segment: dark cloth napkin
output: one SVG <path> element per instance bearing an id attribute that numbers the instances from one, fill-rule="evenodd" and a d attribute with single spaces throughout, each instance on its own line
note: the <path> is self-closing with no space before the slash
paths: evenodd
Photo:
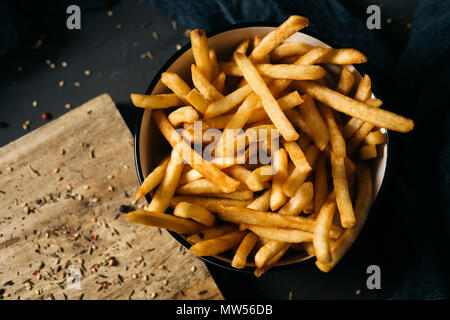
<path id="1" fill-rule="evenodd" d="M 450 126 L 450 1 L 436 0 L 423 0 L 416 11 L 408 44 L 400 55 L 389 49 L 380 36 L 379 31 L 369 30 L 364 21 L 354 16 L 344 8 L 340 2 L 333 0 L 298 1 L 292 0 L 279 1 L 223 0 L 184 1 L 148 0 L 151 4 L 186 28 L 202 28 L 209 31 L 237 23 L 259 21 L 281 22 L 293 14 L 305 15 L 311 21 L 310 26 L 304 32 L 313 35 L 335 47 L 351 47 L 361 50 L 370 60 L 360 69 L 371 76 L 376 95 L 383 99 L 387 109 L 413 119 L 416 124 L 414 131 L 407 134 L 390 133 L 390 142 L 392 147 L 390 171 L 382 198 L 370 223 L 377 228 L 379 245 L 393 264 L 397 264 L 401 271 L 400 285 L 394 294 L 393 299 L 447 299 L 449 286 L 449 266 L 448 259 L 450 239 L 449 185 L 450 171 L 450 146 L 449 142 Z"/>

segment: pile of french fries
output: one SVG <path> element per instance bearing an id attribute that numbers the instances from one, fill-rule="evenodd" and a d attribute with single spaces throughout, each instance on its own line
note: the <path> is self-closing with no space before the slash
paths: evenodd
<path id="1" fill-rule="evenodd" d="M 377 146 L 385 144 L 386 134 L 382 128 L 406 133 L 414 128 L 413 121 L 381 108 L 382 101 L 372 97 L 371 80 L 367 74 L 355 87 L 355 77 L 348 65 L 367 62 L 366 56 L 355 49 L 335 49 L 311 46 L 302 42 L 285 40 L 309 24 L 308 18 L 292 16 L 266 36 L 258 36 L 244 40 L 235 49 L 228 61 L 220 61 L 214 50 L 209 47 L 205 31 L 197 29 L 190 34 L 195 64 L 191 65 L 191 81 L 186 82 L 175 73 L 163 72 L 160 80 L 172 92 L 152 95 L 131 94 L 131 100 L 136 107 L 152 109 L 152 118 L 173 150 L 147 177 L 135 194 L 136 201 L 151 192 L 153 198 L 146 209 L 132 212 L 125 217 L 128 221 L 166 229 L 184 235 L 191 244 L 190 250 L 198 256 L 215 256 L 229 251 L 233 256 L 231 265 L 236 268 L 256 265 L 255 275 L 259 276 L 278 263 L 288 250 L 303 250 L 317 259 L 316 266 L 326 273 L 336 265 L 355 240 L 366 220 L 373 198 L 373 184 L 370 160 L 378 156 Z M 338 84 L 329 84 L 326 64 L 342 65 Z M 254 158 L 262 147 L 270 158 L 269 164 Z M 220 135 L 212 136 L 207 134 L 208 129 L 215 129 Z M 204 157 L 207 148 L 212 158 Z"/>

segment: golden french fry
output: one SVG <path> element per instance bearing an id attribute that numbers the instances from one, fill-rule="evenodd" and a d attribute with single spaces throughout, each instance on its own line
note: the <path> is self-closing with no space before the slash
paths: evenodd
<path id="1" fill-rule="evenodd" d="M 178 194 L 199 195 L 207 193 L 223 193 L 222 189 L 212 183 L 206 179 L 202 178 L 203 179 L 198 179 L 190 182 L 186 184 L 180 186 L 176 189 L 176 193 Z M 242 187 L 239 187 L 235 190 L 242 190 Z"/>
<path id="2" fill-rule="evenodd" d="M 191 70 L 192 80 L 194 84 L 194 85 L 201 94 L 207 99 L 211 101 L 219 100 L 220 99 L 224 97 L 199 70 L 193 63 L 191 66 Z"/>
<path id="3" fill-rule="evenodd" d="M 329 48 L 315 47 L 299 58 L 295 63 L 297 65 L 312 65 L 318 63 L 323 57 L 329 53 L 332 49 Z"/>
<path id="4" fill-rule="evenodd" d="M 203 196 L 210 197 L 215 197 L 224 199 L 243 200 L 253 200 L 253 192 L 249 190 L 243 190 L 239 191 L 236 191 L 228 193 L 204 193 Z"/>
<path id="5" fill-rule="evenodd" d="M 322 103 L 318 103 L 318 107 L 321 114 L 328 128 L 331 146 L 333 151 L 337 156 L 342 157 L 346 157 L 346 146 L 344 138 L 338 126 L 332 109 Z"/>
<path id="6" fill-rule="evenodd" d="M 285 149 L 282 148 L 275 151 L 273 159 L 273 167 L 275 171 L 275 174 L 273 178 L 272 185 L 270 200 L 270 207 L 272 211 L 276 210 L 286 203 L 287 199 L 286 195 L 282 192 L 282 186 L 284 182 L 287 177 L 288 171 L 288 157 Z"/>
<path id="7" fill-rule="evenodd" d="M 367 57 L 359 51 L 351 48 L 346 48 L 342 49 L 332 49 L 324 56 L 320 59 L 320 63 L 341 64 L 345 65 L 346 64 L 359 64 L 364 63 L 368 61 Z"/>
<path id="8" fill-rule="evenodd" d="M 322 67 L 318 66 L 306 66 L 291 64 L 259 64 L 255 67 L 263 77 L 264 76 L 271 78 L 279 79 L 302 80 L 314 80 L 319 79 L 324 77 L 326 73 Z"/>
<path id="9" fill-rule="evenodd" d="M 315 226 L 315 219 L 298 216 L 294 216 L 270 212 L 266 212 L 233 205 L 229 205 L 219 204 L 216 211 L 220 219 L 226 221 L 236 224 L 257 225 L 275 228 L 288 229 L 292 229 L 309 232 L 313 233 Z M 339 226 L 333 225 L 330 229 L 330 237 L 337 238 L 340 234 L 342 230 Z"/>
<path id="10" fill-rule="evenodd" d="M 265 263 L 263 267 L 255 269 L 254 274 L 258 278 L 266 272 L 273 266 L 277 263 L 290 247 L 291 244 L 284 244 L 284 246 L 280 249 L 277 252 L 271 259 L 266 262 Z"/>
<path id="11" fill-rule="evenodd" d="M 377 150 L 375 145 L 368 145 L 361 147 L 358 151 L 358 155 L 359 159 L 363 160 L 367 160 L 372 159 L 377 157 Z"/>
<path id="12" fill-rule="evenodd" d="M 236 90 L 222 98 L 218 100 L 211 102 L 208 106 L 204 114 L 204 118 L 210 118 L 215 117 L 224 113 L 232 109 L 240 103 L 252 92 L 252 88 L 248 85 L 244 85 L 244 86 Z"/>
<path id="13" fill-rule="evenodd" d="M 331 261 L 327 263 L 316 262 L 316 266 L 323 272 L 329 272 L 340 260 L 349 249 L 357 237 L 366 221 L 372 203 L 373 191 L 373 184 L 369 166 L 363 162 L 359 162 L 357 168 L 357 197 L 355 203 L 356 224 L 353 228 L 345 230 L 336 242 L 331 246 Z"/>
<path id="14" fill-rule="evenodd" d="M 212 212 L 217 212 L 217 207 L 220 205 L 229 205 L 240 206 L 244 207 L 248 205 L 253 201 L 249 200 L 243 200 L 225 199 L 209 197 L 198 196 L 184 195 L 177 195 L 171 199 L 171 206 L 174 207 L 180 202 L 185 202 L 194 203 L 202 206 Z"/>
<path id="15" fill-rule="evenodd" d="M 296 81 L 296 82 L 300 88 L 312 95 L 314 98 L 336 110 L 353 117 L 358 118 L 371 124 L 380 127 L 400 132 L 410 132 L 414 127 L 414 121 L 388 111 L 376 108 L 372 108 L 365 104 L 349 97 L 343 95 L 333 90 L 310 81 L 304 80 Z"/>
<path id="16" fill-rule="evenodd" d="M 255 192 L 260 191 L 264 189 L 262 181 L 259 179 L 258 175 L 255 174 L 241 165 L 233 165 L 225 170 L 229 175 L 242 183 L 246 184 L 247 186 L 250 190 Z"/>
<path id="17" fill-rule="evenodd" d="M 356 222 L 353 208 L 349 192 L 349 186 L 347 178 L 346 169 L 344 158 L 336 156 L 332 151 L 331 156 L 331 161 L 332 173 L 334 188 L 336 195 L 336 202 L 339 209 L 341 219 L 341 223 L 344 228 L 351 228 Z"/>
<path id="18" fill-rule="evenodd" d="M 348 95 L 351 91 L 354 85 L 355 81 L 355 79 L 352 72 L 348 70 L 348 68 L 344 66 L 341 73 L 338 84 L 337 83 L 336 91 L 337 91 L 345 95 Z"/>
<path id="19" fill-rule="evenodd" d="M 170 157 L 168 156 L 155 168 L 153 170 L 145 179 L 142 184 L 136 192 L 134 198 L 136 201 L 140 199 L 145 195 L 151 191 L 163 180 L 165 173 L 167 167 L 169 162 Z"/>
<path id="20" fill-rule="evenodd" d="M 303 80 L 314 80 L 319 79 L 325 76 L 326 72 L 323 68 L 319 66 L 288 64 L 258 64 L 254 66 L 263 77 L 278 79 Z M 240 77 L 244 75 L 238 66 L 232 62 L 222 62 L 220 65 L 223 71 L 229 76 L 233 76 Z"/>
<path id="21" fill-rule="evenodd" d="M 359 145 L 363 142 L 365 138 L 372 130 L 375 126 L 369 123 L 363 123 L 361 126 L 355 133 L 348 142 L 347 152 L 348 156 L 350 156 L 355 152 Z"/>
<path id="22" fill-rule="evenodd" d="M 198 242 L 190 247 L 190 251 L 199 256 L 214 256 L 231 249 L 238 245 L 246 234 L 246 232 L 242 231 L 235 231 L 228 233 L 217 238 L 202 241 Z"/>
<path id="23" fill-rule="evenodd" d="M 288 243 L 277 241 L 273 241 L 273 240 L 268 242 L 263 246 L 261 247 L 255 255 L 255 263 L 258 268 L 261 268 L 278 253 L 284 249 L 285 248 L 290 247 Z"/>
<path id="24" fill-rule="evenodd" d="M 250 57 L 253 61 L 261 60 L 280 44 L 285 40 L 298 31 L 305 27 L 309 26 L 309 21 L 307 18 L 300 16 L 293 16 L 289 17 L 289 18 L 273 31 L 266 35 L 258 45 L 253 50 Z"/>
<path id="25" fill-rule="evenodd" d="M 234 51 L 234 52 L 238 52 L 244 54 L 246 54 L 249 46 L 250 40 L 250 39 L 246 38 L 248 39 L 243 40 L 236 48 Z"/>
<path id="26" fill-rule="evenodd" d="M 218 63 L 217 56 L 215 50 L 211 49 L 210 49 L 209 53 L 211 68 L 211 80 L 215 79 L 219 74 L 220 72 L 220 68 Z M 219 91 L 221 91 L 220 89 Z"/>
<path id="27" fill-rule="evenodd" d="M 363 78 L 359 84 L 354 98 L 359 101 L 363 102 L 367 100 L 371 97 L 372 93 L 371 88 L 371 80 L 370 78 L 366 73 Z"/>
<path id="28" fill-rule="evenodd" d="M 304 182 L 310 173 L 310 171 L 306 171 L 301 169 L 295 168 L 290 174 L 287 178 L 283 184 L 282 189 L 285 194 L 292 198 L 298 189 Z M 319 155 L 320 151 L 315 144 L 309 146 L 306 150 L 305 155 L 306 159 L 311 166 L 315 166 L 314 165 Z"/>
<path id="29" fill-rule="evenodd" d="M 172 90 L 181 101 L 185 104 L 189 104 L 188 100 L 186 98 L 187 94 L 191 91 L 191 89 L 187 83 L 176 74 L 171 72 L 163 72 L 161 75 L 161 82 L 167 87 Z"/>
<path id="30" fill-rule="evenodd" d="M 362 125 L 365 122 L 357 118 L 351 118 L 346 124 L 343 128 L 343 135 L 345 139 L 349 139 Z M 373 108 L 377 108 L 381 107 L 382 103 L 382 101 L 378 99 L 374 98 L 371 98 L 367 100 L 366 99 L 365 104 Z"/>
<path id="31" fill-rule="evenodd" d="M 298 142 L 292 141 L 286 141 L 283 139 L 281 139 L 283 145 L 288 153 L 290 158 L 295 165 L 296 168 L 303 172 L 309 172 L 312 170 L 311 166 L 306 158 L 306 157 L 302 150 L 297 143 Z"/>
<path id="32" fill-rule="evenodd" d="M 368 135 L 364 138 L 364 142 L 369 145 L 375 145 L 382 144 L 386 142 L 386 134 L 381 132 L 380 130 L 376 130 L 367 134 Z"/>
<path id="33" fill-rule="evenodd" d="M 244 77 L 253 91 L 260 97 L 264 108 L 269 117 L 280 132 L 283 137 L 288 141 L 298 140 L 298 134 L 283 112 L 264 81 L 248 57 L 238 53 L 234 53 L 234 58 L 238 66 L 244 74 Z"/>
<path id="34" fill-rule="evenodd" d="M 315 142 L 319 149 L 323 151 L 327 145 L 329 141 L 329 131 L 327 126 L 317 109 L 313 99 L 310 94 L 306 94 L 302 97 L 304 101 L 299 107 L 301 115 L 307 124 L 311 135 L 310 138 Z"/>
<path id="35" fill-rule="evenodd" d="M 209 80 L 211 80 L 213 76 L 212 73 L 213 73 L 211 61 L 210 56 L 210 51 L 205 31 L 200 29 L 194 29 L 190 34 L 192 50 L 195 62 L 201 73 Z"/>
<path id="36" fill-rule="evenodd" d="M 304 249 L 307 253 L 309 256 L 314 257 L 315 255 L 314 247 L 312 243 L 313 242 L 303 242 L 302 244 Z"/>
<path id="37" fill-rule="evenodd" d="M 286 110 L 285 113 L 291 123 L 292 123 L 310 138 L 313 136 L 312 132 L 307 123 L 300 113 L 296 108 Z M 300 135 L 299 140 L 301 137 Z"/>
<path id="38" fill-rule="evenodd" d="M 211 239 L 216 238 L 230 232 L 235 231 L 237 230 L 236 226 L 231 224 L 225 224 L 223 225 L 214 227 L 210 227 L 203 229 L 199 232 L 191 235 L 187 237 L 187 240 L 191 243 L 196 243 L 202 241 Z"/>
<path id="39" fill-rule="evenodd" d="M 258 238 L 258 236 L 251 232 L 248 232 L 240 244 L 233 258 L 231 265 L 236 268 L 241 269 L 245 268 L 247 258 L 251 251 L 253 249 L 257 242 Z"/>
<path id="40" fill-rule="evenodd" d="M 212 82 L 212 85 L 216 88 L 219 93 L 223 93 L 225 87 L 226 79 L 226 75 L 224 72 L 220 72 L 214 79 Z"/>
<path id="41" fill-rule="evenodd" d="M 166 169 L 164 177 L 161 183 L 148 206 L 147 210 L 157 212 L 164 212 L 170 206 L 170 201 L 173 196 L 183 169 L 183 162 L 179 153 L 175 150 L 171 151 L 171 156 Z"/>
<path id="42" fill-rule="evenodd" d="M 225 174 L 212 164 L 205 160 L 188 145 L 184 142 L 183 142 L 181 137 L 172 126 L 163 112 L 159 110 L 155 110 L 152 114 L 153 118 L 163 135 L 173 148 L 178 150 L 181 156 L 184 160 L 201 174 L 208 180 L 218 187 L 224 192 L 232 192 L 239 186 L 240 182 L 230 177 Z"/>
<path id="43" fill-rule="evenodd" d="M 310 232 L 301 231 L 293 229 L 284 229 L 254 225 L 247 225 L 246 227 L 258 236 L 277 241 L 288 243 L 298 243 L 306 241 L 312 241 L 313 234 Z"/>
<path id="44" fill-rule="evenodd" d="M 187 123 L 193 122 L 199 118 L 199 114 L 197 113 L 195 109 L 189 106 L 185 106 L 177 109 L 169 114 L 168 119 L 174 127 L 181 125 L 180 124 L 184 122 L 189 122 Z"/>
<path id="45" fill-rule="evenodd" d="M 130 96 L 133 104 L 137 107 L 151 109 L 157 109 L 173 107 L 178 106 L 182 106 L 183 102 L 174 94 L 163 94 L 151 95 L 135 94 L 131 94 Z"/>
<path id="46" fill-rule="evenodd" d="M 334 215 L 336 210 L 336 197 L 333 191 L 327 198 L 325 202 L 321 208 L 317 216 L 316 221 L 316 227 L 314 231 L 313 241 L 314 251 L 316 255 L 318 261 L 325 263 L 331 262 L 330 243 L 329 231 L 332 224 Z"/>
<path id="47" fill-rule="evenodd" d="M 200 231 L 204 226 L 193 221 L 187 219 L 176 217 L 172 215 L 163 213 L 147 211 L 148 210 L 139 210 L 128 213 L 125 218 L 128 222 L 132 222 L 142 224 L 146 226 L 152 226 L 162 228 L 179 233 L 184 234 L 191 234 Z"/>
<path id="48" fill-rule="evenodd" d="M 308 205 L 313 198 L 314 192 L 313 184 L 310 182 L 306 182 L 299 187 L 294 195 L 279 211 L 280 214 L 291 215 L 295 216 L 300 214 Z"/>
<path id="49" fill-rule="evenodd" d="M 194 169 L 190 169 L 190 170 L 182 174 L 179 180 L 179 186 L 181 186 L 193 181 L 198 180 L 203 178 L 203 177 L 199 172 Z"/>
<path id="50" fill-rule="evenodd" d="M 271 165 L 267 165 L 259 167 L 252 171 L 255 175 L 257 175 L 260 181 L 264 182 L 271 181 L 275 172 Z"/>
<path id="51" fill-rule="evenodd" d="M 303 55 L 309 51 L 313 48 L 312 46 L 302 42 L 298 41 L 288 41 L 281 44 L 277 47 L 271 51 L 270 56 L 271 60 L 277 60 L 282 59 L 288 57 L 299 55 Z"/>
<path id="52" fill-rule="evenodd" d="M 175 207 L 174 211 L 174 215 L 183 218 L 189 218 L 197 222 L 207 226 L 212 227 L 215 223 L 216 219 L 214 215 L 205 208 L 199 205 L 186 202 L 179 202 Z"/>
<path id="53" fill-rule="evenodd" d="M 255 210 L 264 211 L 268 211 L 270 207 L 270 197 L 271 191 L 270 189 L 266 191 L 260 196 L 254 200 L 248 206 L 247 204 L 247 208 Z"/>
<path id="54" fill-rule="evenodd" d="M 203 114 L 204 114 L 208 106 L 209 102 L 209 101 L 200 94 L 197 89 L 193 88 L 186 96 L 186 100 L 198 111 Z"/>
<path id="55" fill-rule="evenodd" d="M 314 203 L 313 207 L 315 212 L 319 212 L 328 195 L 327 169 L 326 159 L 325 155 L 321 154 L 318 159 L 314 177 Z"/>

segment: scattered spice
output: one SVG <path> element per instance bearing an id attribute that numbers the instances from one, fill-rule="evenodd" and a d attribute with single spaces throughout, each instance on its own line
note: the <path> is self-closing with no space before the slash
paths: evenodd
<path id="1" fill-rule="evenodd" d="M 38 101 L 34 100 L 32 103 L 33 108 L 34 107 L 37 107 L 38 105 Z"/>
<path id="2" fill-rule="evenodd" d="M 89 70 L 85 70 L 84 73 L 85 76 L 87 76 L 91 75 L 91 71 Z"/>
<path id="3" fill-rule="evenodd" d="M 50 113 L 44 112 L 46 113 L 42 113 L 41 115 L 41 118 L 45 120 L 50 120 L 52 117 Z"/>
<path id="4" fill-rule="evenodd" d="M 30 165 L 32 164 L 28 164 L 28 166 L 27 166 L 31 173 L 32 173 L 37 176 L 40 176 L 39 172 Z"/>
<path id="5" fill-rule="evenodd" d="M 56 67 L 54 63 L 52 63 L 49 65 L 51 69 L 55 69 L 55 67 Z"/>
<path id="6" fill-rule="evenodd" d="M 183 47 L 179 44 L 176 44 L 176 49 L 179 50 Z"/>
<path id="7" fill-rule="evenodd" d="M 172 28 L 175 30 L 179 29 L 178 28 L 176 21 L 175 21 L 170 22 L 172 23 Z"/>
<path id="8" fill-rule="evenodd" d="M 63 87 L 65 82 L 63 81 L 65 80 L 61 80 L 58 84 L 59 87 Z"/>
<path id="9" fill-rule="evenodd" d="M 113 11 L 107 11 L 107 15 L 109 16 L 113 16 Z"/>
<path id="10" fill-rule="evenodd" d="M 18 72 L 22 72 L 23 71 L 23 67 L 19 66 L 18 65 L 17 70 Z"/>
<path id="11" fill-rule="evenodd" d="M 392 18 L 387 18 L 386 22 L 387 24 L 391 24 L 392 22 Z"/>
<path id="12" fill-rule="evenodd" d="M 66 68 L 68 65 L 69 64 L 65 61 L 64 61 L 61 63 L 62 67 Z"/>
<path id="13" fill-rule="evenodd" d="M 408 29 L 411 29 L 412 25 L 409 21 L 406 25 Z"/>
<path id="14" fill-rule="evenodd" d="M 357 290 L 356 290 L 355 294 L 358 295 L 362 294 L 361 293 L 361 290 L 359 289 Z"/>
<path id="15" fill-rule="evenodd" d="M 120 30 L 123 28 L 122 24 L 117 24 L 116 27 L 119 31 Z"/>
<path id="16" fill-rule="evenodd" d="M 64 105 L 65 109 L 70 109 L 71 108 L 71 104 L 68 104 L 68 103 Z"/>
<path id="17" fill-rule="evenodd" d="M 75 82 L 74 83 L 75 88 L 76 87 L 80 87 L 81 85 L 81 83 L 77 81 Z"/>
<path id="18" fill-rule="evenodd" d="M 157 40 L 158 38 L 159 40 L 159 36 L 158 33 L 154 31 L 153 33 L 152 31 L 152 34 L 153 38 Z"/>

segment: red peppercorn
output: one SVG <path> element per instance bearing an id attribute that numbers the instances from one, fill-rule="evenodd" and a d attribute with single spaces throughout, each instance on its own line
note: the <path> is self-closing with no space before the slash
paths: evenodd
<path id="1" fill-rule="evenodd" d="M 48 113 L 42 113 L 41 116 L 41 118 L 45 120 L 49 120 L 51 117 L 52 116 Z"/>
<path id="2" fill-rule="evenodd" d="M 36 269 L 33 273 L 34 276 L 38 274 L 40 271 L 39 269 Z"/>

